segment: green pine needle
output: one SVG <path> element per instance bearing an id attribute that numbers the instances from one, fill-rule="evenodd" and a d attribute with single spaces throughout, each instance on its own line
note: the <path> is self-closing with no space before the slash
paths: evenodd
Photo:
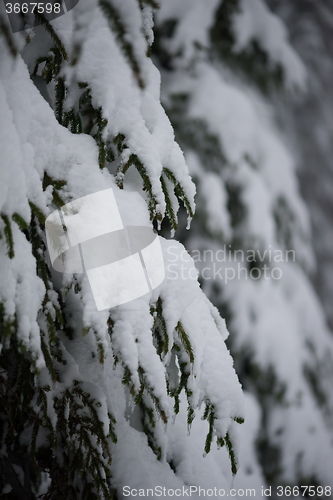
<path id="1" fill-rule="evenodd" d="M 68 61 L 68 56 L 65 48 L 61 40 L 50 23 L 44 16 L 44 15 L 40 13 L 36 10 L 34 14 L 35 14 L 36 19 L 38 19 L 47 32 L 48 32 L 55 43 L 61 54 L 62 58 L 66 61 Z"/>
<path id="2" fill-rule="evenodd" d="M 192 346 L 188 336 L 184 329 L 183 325 L 179 320 L 178 323 L 176 327 L 176 330 L 182 343 L 184 348 L 188 355 L 190 359 L 190 362 L 193 363 L 194 361 L 194 355 Z"/>
<path id="3" fill-rule="evenodd" d="M 170 222 L 171 226 L 171 227 L 174 231 L 177 230 L 178 225 L 178 221 L 176 213 L 174 211 L 169 193 L 167 187 L 163 174 L 160 178 L 160 180 L 165 199 L 166 205 L 166 214 Z"/>
<path id="4" fill-rule="evenodd" d="M 194 216 L 194 212 L 190 201 L 185 193 L 185 192 L 179 181 L 178 182 L 175 176 L 171 170 L 167 168 L 163 168 L 163 172 L 170 181 L 174 184 L 175 188 L 175 193 L 178 198 L 182 200 L 187 211 L 189 216 L 192 217 Z"/>
<path id="5" fill-rule="evenodd" d="M 4 232 L 7 245 L 7 253 L 9 258 L 12 259 L 14 256 L 14 244 L 13 237 L 10 220 L 6 214 L 1 214 L 1 217 L 3 221 L 5 226 L 4 228 Z"/>
<path id="6" fill-rule="evenodd" d="M 231 440 L 229 434 L 227 433 L 225 438 L 225 442 L 229 453 L 229 456 L 231 464 L 231 470 L 233 475 L 236 475 L 238 468 L 238 466 L 235 454 L 233 448 Z"/>
<path id="7" fill-rule="evenodd" d="M 244 422 L 244 418 L 240 417 L 234 417 L 234 421 L 240 424 L 243 424 Z"/>
<path id="8" fill-rule="evenodd" d="M 106 0 L 100 0 L 99 4 L 109 23 L 112 31 L 116 34 L 119 44 L 125 56 L 128 60 L 132 70 L 135 78 L 140 88 L 144 90 L 145 86 L 144 81 L 142 77 L 140 68 L 135 56 L 134 49 L 130 42 L 128 41 L 127 37 L 127 33 L 125 27 L 123 23 L 120 15 L 110 1 Z"/>
<path id="9" fill-rule="evenodd" d="M 39 223 L 43 226 L 45 225 L 45 220 L 46 218 L 42 211 L 33 203 L 29 201 L 30 208 L 32 212 L 33 215 L 38 219 Z"/>
<path id="10" fill-rule="evenodd" d="M 23 219 L 24 218 L 17 213 L 14 213 L 12 216 L 12 218 L 16 223 L 19 227 L 21 231 L 25 231 L 28 230 L 29 226 L 27 222 Z"/>
<path id="11" fill-rule="evenodd" d="M 169 338 L 167 330 L 167 327 L 165 319 L 163 315 L 163 307 L 162 300 L 159 296 L 157 303 L 156 309 L 157 315 L 159 322 L 160 327 L 163 333 L 162 349 L 163 354 L 165 355 L 168 353 L 169 349 Z"/>

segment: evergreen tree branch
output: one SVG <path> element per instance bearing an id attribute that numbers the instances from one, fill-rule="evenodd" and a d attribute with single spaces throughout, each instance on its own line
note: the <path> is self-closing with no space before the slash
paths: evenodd
<path id="1" fill-rule="evenodd" d="M 133 72 L 134 77 L 135 77 L 140 88 L 144 90 L 145 84 L 141 72 L 139 64 L 136 58 L 132 44 L 128 41 L 126 29 L 124 25 L 120 14 L 110 0 L 100 0 L 99 2 L 100 6 L 108 21 L 110 25 L 111 29 L 115 34 L 117 38 L 119 44 L 125 56 L 128 60 Z"/>

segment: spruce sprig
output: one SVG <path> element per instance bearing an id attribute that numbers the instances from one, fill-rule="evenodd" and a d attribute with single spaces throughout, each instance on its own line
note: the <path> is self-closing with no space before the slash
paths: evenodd
<path id="1" fill-rule="evenodd" d="M 1 213 L 1 217 L 4 223 L 4 233 L 6 241 L 7 247 L 7 254 L 10 259 L 11 259 L 15 256 L 14 249 L 14 244 L 12 231 L 11 224 L 9 217 L 5 214 Z"/>
<path id="2" fill-rule="evenodd" d="M 178 226 L 178 219 L 173 207 L 172 204 L 170 196 L 164 176 L 162 175 L 160 178 L 160 180 L 166 204 L 166 214 L 170 222 L 171 227 L 173 231 L 176 231 Z"/>
<path id="3" fill-rule="evenodd" d="M 109 23 L 112 31 L 116 36 L 118 40 L 119 45 L 121 48 L 131 67 L 134 76 L 137 81 L 138 85 L 141 89 L 144 89 L 145 85 L 143 77 L 141 71 L 139 63 L 135 55 L 135 51 L 133 46 L 129 40 L 127 35 L 127 31 L 121 15 L 117 9 L 110 0 L 100 0 L 99 4 Z"/>
<path id="4" fill-rule="evenodd" d="M 36 10 L 34 13 L 37 20 L 39 20 L 41 24 L 50 35 L 56 46 L 60 52 L 62 57 L 65 61 L 68 61 L 68 55 L 64 45 L 62 41 L 50 23 L 45 17 L 44 15 Z"/>
<path id="5" fill-rule="evenodd" d="M 155 217 L 161 221 L 162 219 L 162 214 L 156 211 L 157 202 L 156 198 L 154 194 L 150 178 L 148 173 L 143 163 L 136 154 L 132 153 L 126 163 L 122 164 L 118 169 L 116 176 L 116 180 L 117 184 L 120 188 L 123 188 L 123 184 L 124 176 L 127 171 L 131 165 L 134 165 L 136 169 L 140 175 L 142 179 L 144 187 L 143 188 L 146 193 L 147 191 L 148 199 L 148 204 L 150 215 L 151 221 Z"/>
<path id="6" fill-rule="evenodd" d="M 188 214 L 191 218 L 194 216 L 194 208 L 191 202 L 186 194 L 184 189 L 180 182 L 177 180 L 174 174 L 171 170 L 167 168 L 163 168 L 163 172 L 166 176 L 174 185 L 175 195 L 176 193 L 177 198 L 181 199 L 183 202 Z"/>

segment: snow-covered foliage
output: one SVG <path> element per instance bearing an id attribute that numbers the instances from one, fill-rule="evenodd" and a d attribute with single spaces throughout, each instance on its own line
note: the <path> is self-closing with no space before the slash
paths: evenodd
<path id="1" fill-rule="evenodd" d="M 239 4 L 239 11 L 235 14 L 233 22 L 233 28 L 235 35 L 235 40 L 234 51 L 238 53 L 247 48 L 250 43 L 256 41 L 269 55 L 269 63 L 272 67 L 279 64 L 283 69 L 285 77 L 285 85 L 292 87 L 294 84 L 300 87 L 304 87 L 306 75 L 305 66 L 293 49 L 289 43 L 287 29 L 279 17 L 273 14 L 262 0 L 242 0 Z"/>
<path id="2" fill-rule="evenodd" d="M 173 130 L 160 102 L 160 75 L 147 54 L 152 40 L 152 2 L 105 0 L 98 2 L 80 0 L 78 7 L 49 23 L 40 15 L 41 25 L 12 37 L 1 3 L 0 73 L 1 139 L 0 201 L 1 211 L 1 276 L 0 280 L 1 318 L 1 494 L 85 499 L 121 497 L 123 486 L 130 484 L 132 488 L 163 486 L 173 488 L 187 484 L 229 487 L 229 477 L 236 472 L 238 460 L 237 430 L 244 417 L 242 392 L 225 341 L 228 334 L 224 321 L 200 289 L 191 259 L 186 264 L 192 279 L 174 278 L 169 266 L 171 260 L 179 268 L 184 247 L 176 241 L 160 238 L 164 254 L 167 277 L 157 289 L 137 300 L 110 310 L 97 312 L 87 278 L 84 274 L 62 275 L 52 269 L 46 249 L 45 218 L 52 212 L 70 201 L 111 187 L 127 225 L 160 225 L 167 216 L 172 230 L 176 229 L 179 200 L 185 205 L 189 220 L 193 217 L 195 189 L 182 153 L 174 138 Z M 205 458 L 215 440 L 224 449 Z M 231 472 L 220 464 L 230 455 Z M 193 421 L 196 431 L 187 435 Z"/>
<path id="3" fill-rule="evenodd" d="M 333 99 L 331 88 L 333 65 L 331 42 L 333 35 L 333 5 L 322 0 L 314 3 L 307 1 L 300 6 L 299 2 L 293 1 L 283 4 L 279 1 L 269 0 L 270 4 L 286 23 L 295 47 L 308 67 L 308 92 L 291 105 L 278 101 L 278 112 L 283 115 L 283 123 L 290 122 L 289 130 L 291 138 L 297 145 L 299 152 L 299 170 L 302 192 L 308 205 L 313 224 L 313 244 L 317 262 L 316 271 L 313 276 L 313 280 L 328 318 L 331 329 L 333 328 L 333 310 L 332 306 L 333 290 L 333 254 L 332 250 L 333 230 L 332 216 L 333 212 L 333 185 L 332 181 L 333 163 L 332 137 L 333 133 Z"/>
<path id="4" fill-rule="evenodd" d="M 1 330 L 0 377 L 0 490 L 3 497 L 80 498 L 122 498 L 125 484 L 133 488 L 200 486 L 204 488 L 255 488 L 259 495 L 264 484 L 332 485 L 332 376 L 333 340 L 307 274 L 314 267 L 308 214 L 298 192 L 294 159 L 275 124 L 270 92 L 305 90 L 307 77 L 303 64 L 291 46 L 286 28 L 261 0 L 163 0 L 153 29 L 154 0 L 81 0 L 73 10 L 49 23 L 40 16 L 41 26 L 13 36 L 0 3 L 0 209 L 0 326 Z M 176 232 L 181 207 L 178 234 L 196 263 L 177 240 L 160 237 L 166 270 L 166 280 L 154 291 L 130 303 L 97 313 L 86 275 L 61 275 L 52 269 L 46 249 L 45 218 L 56 209 L 73 200 L 112 187 L 126 226 L 152 225 L 164 235 Z M 223 319 L 198 286 L 196 264 L 204 290 L 228 320 L 230 338 Z M 232 351 L 245 393 L 245 401 L 225 341 Z M 193 177 L 197 187 L 197 212 L 189 232 L 185 230 L 195 213 Z M 160 103 L 160 74 L 153 61 L 162 68 L 162 99 L 167 115 Z M 263 275 L 264 267 L 277 267 L 278 274 Z M 170 118 L 186 158 L 175 141 Z M 221 249 L 227 257 L 221 267 Z"/>
<path id="5" fill-rule="evenodd" d="M 199 267 L 203 288 L 225 317 L 232 333 L 229 344 L 236 363 L 236 368 L 246 393 L 246 421 L 251 429 L 245 439 L 246 451 L 236 483 L 246 488 L 250 481 L 257 484 L 265 477 L 268 484 L 332 484 L 333 439 L 332 428 L 333 391 L 331 386 L 333 353 L 333 338 L 307 274 L 314 266 L 308 213 L 299 193 L 295 169 L 295 161 L 274 121 L 274 110 L 269 101 L 269 93 L 306 87 L 306 73 L 303 64 L 289 43 L 286 30 L 279 18 L 270 11 L 262 0 L 194 2 L 163 0 L 157 19 L 156 60 L 162 69 L 162 99 L 197 186 L 197 211 L 190 234 L 179 233 Z M 265 266 L 271 269 L 267 275 L 263 273 Z"/>

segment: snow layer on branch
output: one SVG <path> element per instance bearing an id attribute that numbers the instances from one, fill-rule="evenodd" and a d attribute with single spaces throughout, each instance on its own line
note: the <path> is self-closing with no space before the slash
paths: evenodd
<path id="1" fill-rule="evenodd" d="M 245 421 L 240 430 L 240 449 L 239 453 L 240 457 L 240 468 L 238 473 L 235 478 L 233 486 L 235 489 L 241 488 L 250 489 L 254 488 L 256 492 L 256 497 L 261 498 L 262 487 L 265 487 L 266 482 L 257 458 L 256 443 L 256 437 L 260 431 L 261 419 L 262 418 L 261 409 L 256 399 L 251 393 L 244 391 L 245 409 Z"/>
<path id="2" fill-rule="evenodd" d="M 257 41 L 268 53 L 272 62 L 280 64 L 286 73 L 287 87 L 297 86 L 304 89 L 306 81 L 306 68 L 299 56 L 291 46 L 289 42 L 287 30 L 281 19 L 270 11 L 266 4 L 263 0 L 240 0 L 240 12 L 235 15 L 233 28 L 236 37 L 235 52 L 245 50 L 251 41 Z"/>
<path id="3" fill-rule="evenodd" d="M 103 133 L 104 139 L 112 141 L 118 134 L 124 134 L 127 147 L 122 154 L 122 163 L 126 163 L 132 153 L 137 155 L 148 173 L 154 195 L 158 202 L 157 211 L 163 215 L 165 211 L 165 202 L 160 181 L 163 168 L 168 168 L 181 184 L 193 208 L 195 189 L 190 179 L 183 154 L 175 140 L 173 130 L 159 100 L 160 94 L 160 74 L 150 59 L 145 56 L 146 43 L 141 30 L 141 15 L 137 3 L 133 0 L 125 2 L 116 2 L 116 7 L 121 15 L 130 36 L 129 40 L 134 48 L 144 80 L 144 88 L 140 89 L 133 75 L 133 71 L 120 48 L 115 35 L 111 31 L 105 17 L 98 8 L 89 24 L 89 29 L 78 64 L 75 68 L 67 67 L 64 74 L 74 72 L 71 78 L 78 82 L 86 82 L 91 90 L 92 102 L 96 110 L 101 106 L 103 115 L 108 121 Z M 70 48 L 70 34 L 72 30 L 71 16 L 64 16 L 53 21 L 55 29 Z M 131 12 L 130 17 L 122 11 Z"/>
<path id="4" fill-rule="evenodd" d="M 226 452 L 219 452 L 213 448 L 212 454 L 203 459 L 204 442 L 209 423 L 200 419 L 204 408 L 198 411 L 189 435 L 187 435 L 186 398 L 181 396 L 180 413 L 173 419 L 173 400 L 166 396 L 166 374 L 170 366 L 170 351 L 162 363 L 153 346 L 151 336 L 151 316 L 149 312 L 149 300 L 159 297 L 163 300 L 163 312 L 171 339 L 170 348 L 178 338 L 175 328 L 180 320 L 188 334 L 194 351 L 194 363 L 190 375 L 191 402 L 194 408 L 201 403 L 209 400 L 216 408 L 216 429 L 222 437 L 235 426 L 234 417 L 244 417 L 242 392 L 232 365 L 232 359 L 224 344 L 227 333 L 224 321 L 218 316 L 199 288 L 193 263 L 183 246 L 173 240 L 161 240 L 166 264 L 167 276 L 164 282 L 154 293 L 113 310 L 111 316 L 114 323 L 112 334 L 112 343 L 106 351 L 106 359 L 103 366 L 93 362 L 91 354 L 95 349 L 95 340 L 91 330 L 83 339 L 80 333 L 81 319 L 80 302 L 75 295 L 71 294 L 68 306 L 74 314 L 73 321 L 78 330 L 73 341 L 63 338 L 67 350 L 78 370 L 74 378 L 95 384 L 96 390 L 90 390 L 93 395 L 108 402 L 108 406 L 117 420 L 116 431 L 119 442 L 112 447 L 113 462 L 112 471 L 119 488 L 130 483 L 132 488 L 145 488 L 159 485 L 173 488 L 188 484 L 208 485 L 212 484 L 227 489 L 230 478 L 228 459 Z M 122 383 L 123 369 L 120 365 L 114 366 L 112 356 L 120 353 L 124 363 L 134 374 L 138 366 L 142 367 L 153 392 L 160 400 L 165 413 L 170 417 L 166 427 L 159 419 L 156 423 L 156 433 L 159 444 L 163 446 L 162 462 L 158 462 L 147 444 L 147 437 L 143 434 L 139 410 L 129 403 L 124 396 Z M 177 475 L 173 474 L 168 464 L 171 460 L 177 468 Z M 235 436 L 232 443 L 237 451 L 239 445 Z M 104 396 L 100 396 L 98 388 L 102 388 Z M 139 382 L 133 375 L 133 380 L 139 387 Z"/>
<path id="5" fill-rule="evenodd" d="M 211 26 L 213 22 L 215 12 L 219 4 L 219 0 L 208 0 L 204 2 L 201 0 L 185 0 L 181 1 L 175 0 L 163 0 L 157 15 L 158 22 L 161 23 L 166 20 L 176 20 L 177 22 L 175 33 L 171 40 L 168 43 L 168 49 L 174 54 L 181 50 L 181 60 L 178 62 L 185 65 L 189 63 L 195 54 L 195 44 L 199 44 L 203 47 L 207 47 L 209 41 L 208 30 Z"/>
<path id="6" fill-rule="evenodd" d="M 193 397 L 196 403 L 208 398 L 217 408 L 216 418 L 221 420 L 221 435 L 225 435 L 230 424 L 230 417 L 243 417 L 243 405 L 242 396 L 239 384 L 232 367 L 233 363 L 224 343 L 227 336 L 227 331 L 224 320 L 220 319 L 217 324 L 212 306 L 203 294 L 196 279 L 196 271 L 193 261 L 190 256 L 177 241 L 163 241 L 167 274 L 165 282 L 160 293 L 163 303 L 167 324 L 171 330 L 181 321 L 194 349 L 194 362 L 191 376 L 193 380 Z M 186 293 L 180 293 L 186 287 Z"/>
<path id="7" fill-rule="evenodd" d="M 229 269 L 229 278 L 233 274 L 234 278 L 226 281 L 219 276 L 214 280 L 215 300 L 228 304 L 231 319 L 229 325 L 233 333 L 232 342 L 234 353 L 248 352 L 253 361 L 262 371 L 261 378 L 273 368 L 276 378 L 276 385 L 271 388 L 271 392 L 282 390 L 284 400 L 275 407 L 270 407 L 269 434 L 282 451 L 281 457 L 286 479 L 290 481 L 297 475 L 297 458 L 298 454 L 303 456 L 301 467 L 302 473 L 310 476 L 313 472 L 326 484 L 331 484 L 330 464 L 333 456 L 333 450 L 329 427 L 330 415 L 333 404 L 330 385 L 332 374 L 333 344 L 331 335 L 327 328 L 323 312 L 306 275 L 294 262 L 267 262 L 270 268 L 276 267 L 281 273 L 281 279 L 264 279 L 255 280 L 245 275 L 246 261 L 234 258 L 223 263 L 216 260 L 212 262 L 197 263 L 198 268 L 222 269 L 222 273 Z M 326 399 L 325 410 L 321 410 L 306 377 L 304 372 L 315 375 L 320 380 L 318 388 Z M 189 244 L 189 248 L 199 248 L 204 244 L 193 237 Z M 209 296 L 213 281 L 204 281 L 204 290 Z M 221 247 L 215 242 L 209 242 L 214 255 Z M 216 288 L 220 290 L 220 294 L 216 293 Z M 240 266 L 243 270 L 239 273 Z"/>
<path id="8" fill-rule="evenodd" d="M 295 171 L 295 160 L 275 124 L 272 109 L 260 95 L 219 63 L 198 52 L 189 70 L 186 52 L 175 54 L 181 39 L 187 39 L 185 19 L 192 15 L 165 0 L 163 8 L 161 22 L 167 19 L 179 19 L 178 28 L 164 46 L 172 52 L 173 73 L 162 71 L 162 95 L 176 126 L 180 129 L 179 140 L 183 141 L 185 156 L 198 185 L 197 204 L 201 218 L 194 219 L 192 233 L 185 239 L 190 252 L 199 251 L 201 259 L 195 263 L 201 273 L 206 266 L 206 278 L 201 274 L 203 289 L 212 300 L 228 313 L 233 352 L 240 356 L 240 370 L 249 360 L 259 369 L 257 378 L 246 373 L 243 377 L 260 404 L 263 397 L 262 385 L 273 374 L 267 397 L 266 413 L 267 429 L 259 428 L 260 410 L 252 395 L 245 398 L 246 425 L 243 440 L 246 456 L 234 484 L 248 489 L 250 479 L 255 485 L 264 484 L 255 457 L 255 441 L 247 438 L 256 433 L 261 437 L 266 431 L 268 442 L 281 451 L 281 477 L 286 483 L 314 475 L 323 484 L 332 484 L 330 468 L 333 454 L 331 426 L 332 391 L 329 385 L 332 378 L 333 341 L 320 306 L 304 270 L 313 268 L 313 257 L 310 242 L 311 234 L 308 213 L 299 193 Z M 254 37 L 270 55 L 272 62 L 281 64 L 286 72 L 289 85 L 304 85 L 305 69 L 288 41 L 285 28 L 260 0 L 244 0 L 236 17 L 237 51 L 243 51 Z M 232 256 L 221 262 L 217 258 L 228 238 L 223 230 L 222 237 L 211 230 L 214 209 L 212 199 L 207 196 L 207 176 L 224 186 L 228 202 L 216 196 L 215 214 L 220 214 L 221 221 L 231 220 L 231 242 L 244 253 L 245 258 Z M 281 269 L 282 279 L 250 278 L 246 249 L 265 251 L 279 250 L 283 256 L 278 262 L 270 258 L 257 261 L 258 268 L 264 264 Z M 196 124 L 203 137 L 207 126 L 211 136 L 217 138 L 223 155 L 212 164 L 201 154 L 203 146 L 185 137 L 186 124 Z M 227 267 L 235 277 L 227 281 L 213 271 L 221 268 L 224 278 Z M 232 217 L 231 204 L 241 213 L 239 222 Z M 203 258 L 206 248 L 215 256 L 212 260 Z M 295 250 L 295 258 L 289 253 L 289 262 L 283 250 Z M 254 475 L 247 475 L 246 471 L 253 463 Z M 176 111 L 180 101 L 183 109 Z M 238 275 L 239 266 L 245 270 Z M 201 32 L 197 38 L 205 39 Z M 209 213 L 210 221 L 204 218 Z"/>
<path id="9" fill-rule="evenodd" d="M 11 79 L 6 77 L 8 69 L 11 70 L 9 62 L 0 64 L 0 105 L 1 109 L 0 124 L 0 139 L 2 147 L 0 177 L 0 205 L 2 214 L 10 221 L 13 214 L 19 214 L 27 223 L 30 218 L 30 209 L 26 193 L 30 191 L 31 199 L 35 199 L 34 182 L 39 179 L 36 171 L 33 166 L 33 148 L 25 139 L 24 129 L 25 119 L 19 119 L 17 106 L 12 107 L 13 102 L 12 85 Z M 31 350 L 39 368 L 43 365 L 40 343 L 39 329 L 36 319 L 45 291 L 42 281 L 35 273 L 35 261 L 31 254 L 31 246 L 13 221 L 11 227 L 14 244 L 12 260 L 7 257 L 9 252 L 3 233 L 5 229 L 2 219 L 1 260 L 0 296 L 4 306 L 4 312 L 7 319 L 13 320 L 16 312 L 18 324 L 18 337 L 24 346 Z M 0 50 L 7 50 L 2 46 Z"/>
<path id="10" fill-rule="evenodd" d="M 62 355 L 67 364 L 59 367 L 60 381 L 52 382 L 46 369 L 41 371 L 40 381 L 53 387 L 48 398 L 50 420 L 55 425 L 54 399 L 78 381 L 90 396 L 100 402 L 98 415 L 106 430 L 109 410 L 117 419 L 118 444 L 113 446 L 115 476 L 119 483 L 133 476 L 132 457 L 136 458 L 137 479 L 147 485 L 160 479 L 175 485 L 182 484 L 165 461 L 171 447 L 168 441 L 175 428 L 170 417 L 166 428 L 160 419 L 156 423 L 156 441 L 162 448 L 162 462 L 158 461 L 149 447 L 138 418 L 130 403 L 129 388 L 123 385 L 124 372 L 129 369 L 135 390 L 140 388 L 139 367 L 143 370 L 146 383 L 166 416 L 173 415 L 173 402 L 167 394 L 166 378 L 174 342 L 179 346 L 183 362 L 187 364 L 191 394 L 188 401 L 194 408 L 203 401 L 215 406 L 215 435 L 222 437 L 229 431 L 236 453 L 238 449 L 234 419 L 244 417 L 242 391 L 233 367 L 232 359 L 224 343 L 227 333 L 225 325 L 200 289 L 196 278 L 171 280 L 170 273 L 159 289 L 126 306 L 115 308 L 111 315 L 113 324 L 111 341 L 107 312 L 98 313 L 94 308 L 93 299 L 86 276 L 61 276 L 53 272 L 54 288 L 48 290 L 45 308 L 53 315 L 58 293 L 67 291 L 64 308 L 72 334 L 72 341 L 60 330 L 56 332 L 61 342 Z M 37 53 L 33 40 L 24 53 L 26 64 L 20 56 L 14 62 L 5 55 L 0 62 L 2 117 L 3 121 L 1 183 L 1 211 L 10 218 L 17 212 L 28 224 L 31 214 L 28 200 L 46 217 L 57 208 L 53 202 L 54 189 L 51 184 L 43 191 L 43 180 L 45 172 L 51 179 L 65 181 L 60 193 L 64 203 L 101 190 L 112 187 L 120 210 L 125 213 L 124 222 L 129 225 L 150 225 L 146 202 L 139 193 L 117 187 L 114 178 L 107 169 L 101 170 L 98 164 L 98 149 L 93 138 L 84 134 L 74 135 L 58 123 L 50 106 L 32 82 L 28 69 Z M 98 8 L 91 10 L 92 19 L 78 64 L 71 74 L 68 66 L 62 75 L 71 82 L 84 81 L 90 86 L 94 105 L 102 108 L 104 117 L 108 119 L 105 135 L 112 138 L 120 132 L 125 135 L 127 145 L 145 164 L 162 212 L 164 208 L 164 198 L 159 181 L 163 166 L 167 167 L 181 183 L 193 205 L 194 189 L 181 150 L 174 140 L 172 128 L 159 101 L 159 75 L 152 62 L 143 56 L 144 39 L 138 30 L 140 16 L 136 13 L 128 20 L 138 28 L 131 28 L 134 38 L 141 36 L 142 40 L 137 46 L 145 77 L 145 89 L 139 90 L 127 63 Z M 44 361 L 40 346 L 41 329 L 46 332 L 46 321 L 42 311 L 45 287 L 36 274 L 36 261 L 26 237 L 11 220 L 15 256 L 9 259 L 3 238 L 0 243 L 2 252 L 0 296 L 4 301 L 6 315 L 13 317 L 16 312 L 18 324 L 18 338 L 37 360 L 37 366 L 42 369 Z M 52 24 L 68 50 L 81 40 L 87 20 L 81 11 L 57 18 Z M 161 297 L 169 339 L 169 350 L 164 359 L 159 357 L 154 346 L 152 333 L 153 319 L 149 308 Z M 186 251 L 178 242 L 162 240 L 166 265 L 170 263 L 168 248 L 175 244 L 177 255 Z M 193 347 L 193 364 L 189 347 L 176 329 L 180 321 Z M 192 433 L 186 441 L 197 444 L 199 437 Z M 72 22 L 82 27 L 73 38 Z M 180 277 L 182 260 L 177 260 L 175 271 Z M 104 364 L 97 362 L 101 348 L 104 353 Z M 144 477 L 147 463 L 153 472 Z M 201 454 L 204 447 L 204 438 L 200 434 Z M 120 353 L 121 362 L 115 364 L 115 357 Z M 216 481 L 224 485 L 224 478 L 219 476 Z M 189 261 L 188 270 L 194 270 L 193 262 Z M 177 461 L 177 451 L 173 449 L 172 455 Z M 128 2 L 130 9 L 134 9 L 134 2 Z M 1 53 L 6 54 L 6 49 L 1 44 Z M 35 31 L 42 33 L 44 28 L 38 27 Z M 216 474 L 221 470 L 215 465 Z"/>
<path id="11" fill-rule="evenodd" d="M 241 0 L 232 19 L 232 30 L 236 39 L 233 49 L 236 53 L 246 49 L 251 41 L 257 41 L 263 49 L 267 52 L 270 59 L 270 64 L 280 64 L 285 73 L 287 87 L 291 88 L 296 87 L 304 89 L 306 84 L 306 69 L 300 57 L 289 43 L 287 29 L 279 17 L 271 12 L 263 0 Z M 180 2 L 176 0 L 165 0 L 161 2 L 161 7 L 157 14 L 158 24 L 168 20 L 174 20 L 178 23 L 175 28 L 175 32 L 170 40 L 165 41 L 169 51 L 175 55 L 180 55 L 175 62 L 178 67 L 182 66 L 186 67 L 195 56 L 197 47 L 209 48 L 209 29 L 213 26 L 215 12 L 221 2 L 217 0 L 204 1 L 200 0 L 184 0 Z"/>
<path id="12" fill-rule="evenodd" d="M 191 174 L 197 179 L 200 184 L 200 194 L 203 200 L 202 205 L 202 209 L 205 211 L 207 219 L 207 226 L 212 234 L 223 235 L 226 241 L 230 240 L 232 232 L 230 217 L 227 208 L 227 194 L 224 183 L 220 176 L 214 172 L 204 172 L 195 154 L 188 152 L 187 157 L 187 162 L 189 166 Z"/>
<path id="13" fill-rule="evenodd" d="M 310 228 L 309 219 L 296 182 L 294 161 L 272 121 L 270 109 L 262 102 L 257 94 L 241 87 L 224 74 L 223 70 L 216 68 L 211 64 L 202 62 L 197 64 L 194 72 L 190 75 L 179 70 L 164 91 L 165 101 L 169 107 L 173 97 L 182 94 L 189 94 L 188 119 L 204 120 L 211 134 L 217 135 L 230 167 L 223 172 L 224 181 L 231 181 L 240 186 L 243 192 L 242 199 L 247 211 L 247 221 L 243 236 L 247 233 L 249 239 L 262 243 L 266 248 L 270 245 L 277 246 L 273 213 L 280 199 L 284 199 L 297 222 L 292 238 L 297 251 L 297 257 L 309 267 L 313 265 L 312 251 L 307 243 L 310 237 Z M 218 210 L 225 210 L 221 222 L 229 218 L 222 198 L 218 204 Z M 200 167 L 194 167 L 193 175 L 196 175 L 198 168 L 202 171 L 210 165 L 204 165 Z M 207 182 L 204 175 L 197 175 L 198 182 Z M 200 195 L 206 199 L 205 190 L 202 186 Z M 193 166 L 193 151 L 188 160 Z M 205 202 L 205 210 L 209 210 L 209 205 Z"/>

